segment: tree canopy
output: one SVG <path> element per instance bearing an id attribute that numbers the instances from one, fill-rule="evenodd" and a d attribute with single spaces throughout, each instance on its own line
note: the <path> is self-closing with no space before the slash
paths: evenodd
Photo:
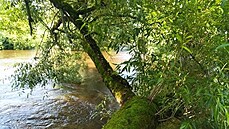
<path id="1" fill-rule="evenodd" d="M 80 82 L 80 75 L 78 71 L 81 70 L 82 62 L 77 61 L 83 58 L 80 53 L 86 52 L 94 62 L 105 83 L 111 90 L 116 97 L 120 96 L 124 101 L 134 93 L 134 95 L 147 97 L 158 105 L 158 110 L 156 114 L 160 123 L 174 117 L 179 118 L 181 122 L 180 128 L 215 128 L 226 129 L 229 125 L 229 69 L 228 65 L 229 57 L 229 0 L 116 0 L 41 0 L 31 1 L 27 0 L 23 1 L 17 0 L 9 2 L 4 0 L 0 9 L 0 34 L 6 32 L 10 35 L 15 35 L 19 37 L 23 34 L 32 33 L 35 37 L 40 30 L 45 30 L 42 42 L 39 46 L 39 57 L 38 61 L 35 65 L 27 64 L 21 64 L 15 77 L 14 87 L 23 87 L 27 86 L 32 87 L 38 84 L 44 84 L 51 79 L 60 82 L 67 81 Z M 127 51 L 132 56 L 129 60 L 117 65 L 114 72 L 100 51 Z M 122 75 L 123 71 L 131 73 L 129 75 Z M 117 86 L 109 82 L 118 82 Z M 118 88 L 121 83 L 124 87 Z M 30 8 L 25 8 L 27 3 Z M 13 20 L 17 21 L 12 24 Z M 13 16 L 12 12 L 16 12 Z"/>

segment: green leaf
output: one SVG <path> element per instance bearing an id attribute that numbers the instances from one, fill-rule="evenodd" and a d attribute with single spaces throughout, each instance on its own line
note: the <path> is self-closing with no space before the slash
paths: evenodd
<path id="1" fill-rule="evenodd" d="M 85 22 L 81 27 L 80 29 L 81 31 L 86 24 Z"/>
<path id="2" fill-rule="evenodd" d="M 182 37 L 178 34 L 176 34 L 176 37 L 179 42 L 182 42 Z"/>
<path id="3" fill-rule="evenodd" d="M 228 126 L 229 124 L 229 114 L 226 108 L 225 109 L 225 113 Z"/>
<path id="4" fill-rule="evenodd" d="M 191 35 L 189 36 L 187 36 L 186 39 L 192 39 L 194 37 Z"/>
<path id="5" fill-rule="evenodd" d="M 186 46 L 182 46 L 182 48 L 191 54 L 192 54 L 192 51 L 188 48 Z"/>
<path id="6" fill-rule="evenodd" d="M 216 50 L 227 47 L 228 45 L 229 47 L 229 43 L 225 44 L 223 44 L 219 46 L 214 50 Z"/>

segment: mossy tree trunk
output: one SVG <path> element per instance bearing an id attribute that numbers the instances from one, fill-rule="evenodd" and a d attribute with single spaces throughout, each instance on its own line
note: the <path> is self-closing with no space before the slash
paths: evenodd
<path id="1" fill-rule="evenodd" d="M 156 118 L 155 119 L 156 106 L 155 104 L 148 101 L 148 99 L 136 96 L 126 102 L 126 104 L 122 106 L 122 108 L 118 111 L 114 113 L 112 117 L 104 127 L 103 129 L 155 129 L 157 125 Z"/>
<path id="2" fill-rule="evenodd" d="M 52 2 L 56 8 L 62 10 L 66 16 L 68 16 L 71 21 L 80 32 L 84 38 L 85 42 L 81 44 L 94 63 L 98 71 L 101 75 L 105 84 L 109 89 L 114 96 L 122 106 L 121 110 L 118 111 L 111 119 L 104 128 L 109 129 L 138 129 L 140 128 L 145 129 L 155 127 L 155 124 L 152 125 L 151 123 L 155 123 L 155 106 L 151 103 L 145 98 L 136 98 L 133 92 L 131 87 L 128 82 L 114 71 L 101 52 L 97 44 L 95 39 L 89 34 L 87 26 L 81 19 L 80 21 L 79 15 L 87 13 L 97 8 L 94 7 L 83 10 L 76 10 L 68 3 L 62 0 L 50 0 L 51 4 Z"/>

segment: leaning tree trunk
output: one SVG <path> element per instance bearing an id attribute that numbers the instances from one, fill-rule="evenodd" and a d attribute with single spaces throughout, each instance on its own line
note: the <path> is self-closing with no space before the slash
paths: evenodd
<path id="1" fill-rule="evenodd" d="M 94 11 L 92 10 L 96 8 L 90 8 L 83 10 L 78 11 L 78 10 L 73 9 L 71 5 L 61 0 L 50 0 L 54 5 L 57 8 L 61 10 L 68 16 L 71 21 L 80 32 L 84 38 L 85 42 L 81 43 L 82 46 L 94 63 L 98 71 L 101 75 L 105 84 L 109 89 L 111 92 L 119 102 L 120 104 L 124 104 L 126 101 L 134 96 L 134 94 L 131 90 L 131 88 L 128 82 L 123 78 L 119 75 L 114 72 L 112 68 L 102 54 L 96 42 L 89 33 L 88 30 L 87 25 L 84 25 L 84 23 L 78 16 L 84 14 L 89 12 L 87 11 Z"/>
<path id="2" fill-rule="evenodd" d="M 107 61 L 102 54 L 96 42 L 93 38 L 89 33 L 87 27 L 81 19 L 80 21 L 79 15 L 81 15 L 92 11 L 96 8 L 90 8 L 83 10 L 76 10 L 68 3 L 63 0 L 50 0 L 51 4 L 52 2 L 56 8 L 62 10 L 66 16 L 68 16 L 71 21 L 80 32 L 84 38 L 85 42 L 81 44 L 83 48 L 87 53 L 94 63 L 98 71 L 101 75 L 105 84 L 109 89 L 119 103 L 123 105 L 121 109 L 113 115 L 111 119 L 104 127 L 106 129 L 140 129 L 155 128 L 155 105 L 151 103 L 145 98 L 136 97 L 132 91 L 131 87 L 127 81 L 115 72 Z"/>

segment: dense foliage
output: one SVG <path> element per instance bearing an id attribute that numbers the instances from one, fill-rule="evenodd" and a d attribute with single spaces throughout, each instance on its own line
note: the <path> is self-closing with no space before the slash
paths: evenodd
<path id="1" fill-rule="evenodd" d="M 228 124 L 228 56 L 228 48 L 223 46 L 228 45 L 228 22 L 227 18 L 228 12 L 225 6 L 227 1 L 223 1 L 226 3 L 221 3 L 221 1 L 165 1 L 161 1 L 150 5 L 150 12 L 147 16 L 147 22 L 142 25 L 148 29 L 143 29 L 143 34 L 149 36 L 145 41 L 146 45 L 141 44 L 134 50 L 138 50 L 130 61 L 126 62 L 132 64 L 135 68 L 137 74 L 133 79 L 133 83 L 136 88 L 138 93 L 142 95 L 148 95 L 150 90 L 152 99 L 157 94 L 156 98 L 161 105 L 161 109 L 158 113 L 163 115 L 162 117 L 166 117 L 164 115 L 175 116 L 179 114 L 185 115 L 181 128 L 227 128 Z M 172 110 L 169 114 L 165 112 Z M 140 50 L 144 50 L 145 54 Z M 151 30 L 148 32 L 144 30 L 146 30 Z"/>
<path id="2" fill-rule="evenodd" d="M 32 36 L 30 35 L 29 30 L 29 26 L 27 26 L 27 16 L 25 15 L 26 13 L 23 3 L 12 2 L 10 1 L 1 0 L 0 3 L 1 7 L 0 5 L 0 50 L 16 50 L 34 49 L 36 45 L 36 41 L 37 43 L 39 40 L 40 34 Z M 37 32 L 40 33 L 42 32 Z"/>
<path id="3" fill-rule="evenodd" d="M 64 0 L 77 10 L 91 11 L 87 13 L 80 15 L 79 19 L 85 23 L 81 27 L 87 26 L 88 32 L 97 42 L 101 49 L 106 50 L 125 51 L 132 55 L 130 59 L 117 66 L 117 70 L 121 74 L 125 71 L 131 73 L 128 76 L 124 75 L 131 84 L 136 95 L 143 96 L 148 96 L 151 100 L 156 102 L 159 107 L 157 114 L 159 121 L 165 121 L 173 117 L 179 118 L 182 121 L 181 128 L 203 128 L 226 129 L 229 125 L 229 69 L 228 65 L 229 57 L 229 0 L 163 0 L 159 1 L 153 0 L 134 0 L 130 1 L 120 0 L 112 0 L 96 1 L 92 0 L 86 1 L 76 1 Z M 29 4 L 36 5 L 40 10 L 32 10 L 32 17 L 36 20 L 32 27 L 38 27 L 34 24 L 41 24 L 46 28 L 48 32 L 45 39 L 40 48 L 41 52 L 37 65 L 29 67 L 30 72 L 27 72 L 28 67 L 23 70 L 18 71 L 18 75 L 25 75 L 25 73 L 43 73 L 39 76 L 32 74 L 32 79 L 26 80 L 30 76 L 15 76 L 18 81 L 26 81 L 22 85 L 18 83 L 16 85 L 24 86 L 26 84 L 33 86 L 43 80 L 42 78 L 55 79 L 58 70 L 62 71 L 67 79 L 75 75 L 68 75 L 73 72 L 77 73 L 79 67 L 66 58 L 73 56 L 72 50 L 83 51 L 81 44 L 85 41 L 80 31 L 75 28 L 70 19 L 66 18 L 62 10 L 58 10 L 47 1 L 36 1 L 37 4 Z M 70 69 L 67 71 L 58 66 L 63 66 Z M 67 63 L 74 64 L 74 67 L 69 67 Z M 59 21 L 62 21 L 61 25 L 57 26 Z M 22 17 L 27 16 L 24 12 Z M 45 11 L 49 16 L 43 14 Z M 48 8 L 44 4 L 49 5 Z M 38 80 L 33 82 L 33 79 Z M 22 4 L 20 2 L 16 5 Z"/>

